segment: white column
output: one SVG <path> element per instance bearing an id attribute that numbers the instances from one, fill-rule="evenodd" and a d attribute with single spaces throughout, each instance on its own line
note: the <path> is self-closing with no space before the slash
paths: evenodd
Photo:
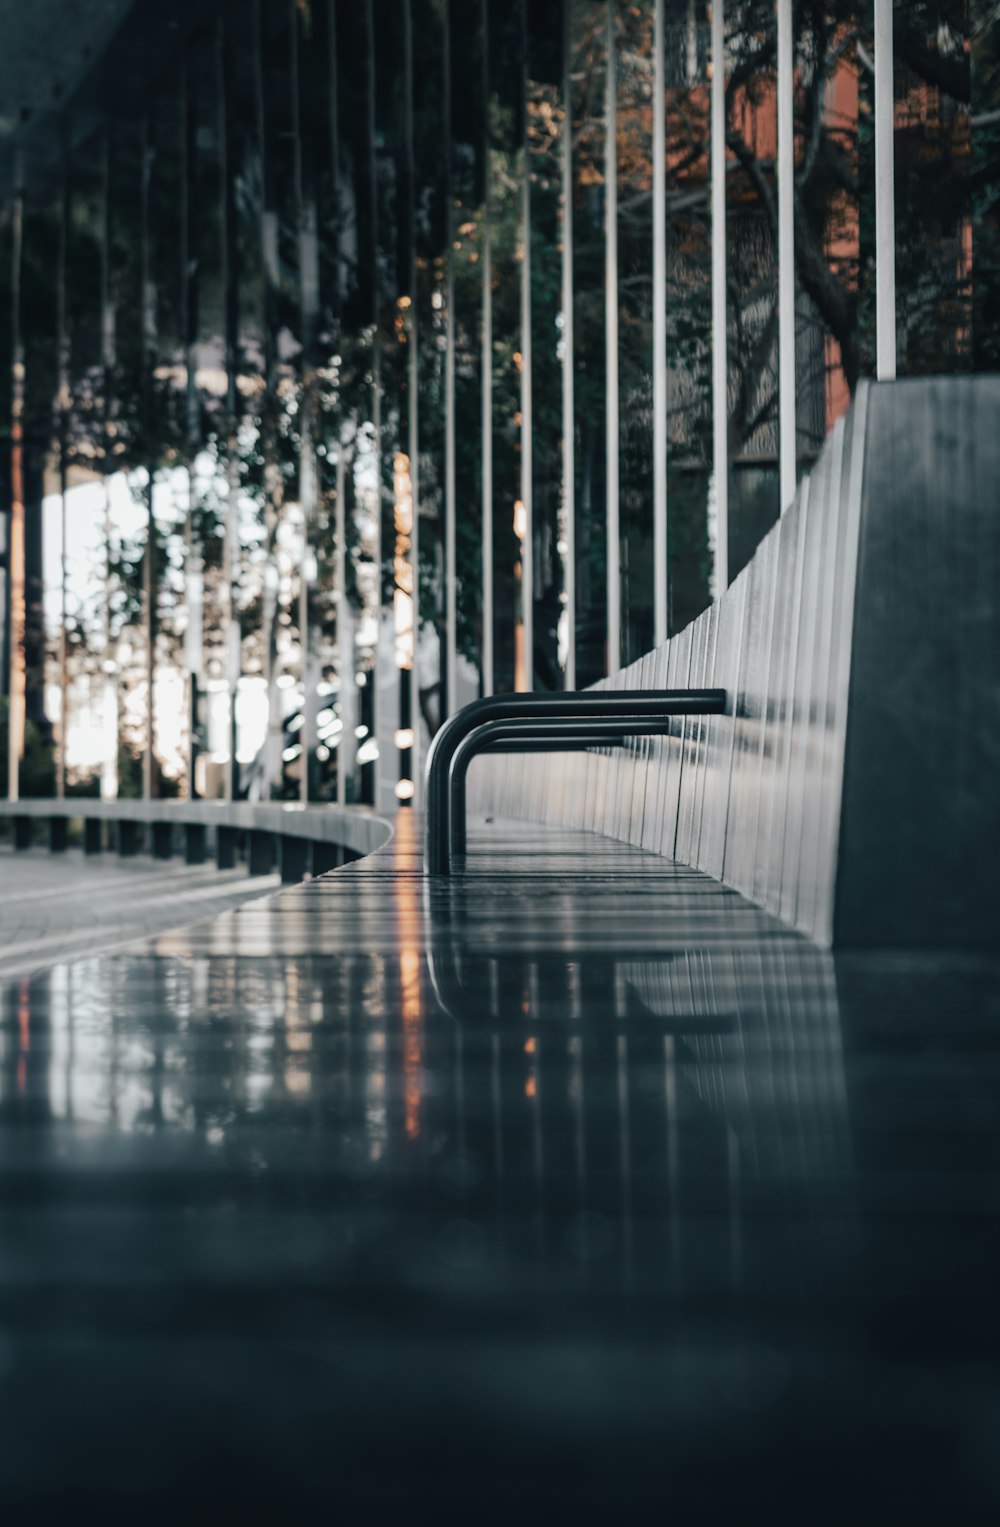
<path id="1" fill-rule="evenodd" d="M 488 0 L 481 0 L 482 79 L 484 110 L 484 202 L 482 268 L 481 401 L 482 467 L 481 489 L 482 583 L 482 687 L 484 696 L 492 695 L 494 686 L 493 539 L 493 450 L 492 427 L 493 404 L 492 389 L 493 333 L 492 285 L 492 210 L 491 206 L 492 152 L 490 121 L 489 10 Z"/>
<path id="2" fill-rule="evenodd" d="M 7 583 L 9 595 L 8 752 L 8 800 L 19 800 L 20 763 L 23 756 L 26 721 L 26 667 L 25 644 L 26 622 L 24 463 L 25 358 L 22 329 L 21 298 L 22 256 L 24 220 L 24 191 L 19 161 L 16 167 L 17 185 L 12 211 L 11 256 L 11 504 L 7 543 Z"/>
<path id="3" fill-rule="evenodd" d="M 445 690 L 447 709 L 442 718 L 453 713 L 456 707 L 457 663 L 457 642 L 456 485 L 455 462 L 455 325 L 454 302 L 454 215 L 451 167 L 453 150 L 452 135 L 450 3 L 446 0 L 443 7 L 444 103 L 446 172 L 445 176 L 446 198 L 445 301 L 446 331 L 445 370 L 445 541 L 444 552 L 445 574 Z"/>
<path id="4" fill-rule="evenodd" d="M 370 174 L 371 259 L 373 340 L 372 363 L 372 409 L 373 449 L 376 483 L 374 499 L 375 526 L 374 557 L 376 572 L 375 612 L 377 633 L 369 682 L 375 684 L 370 713 L 373 733 L 380 748 L 372 763 L 372 804 L 380 806 L 380 782 L 382 770 L 382 750 L 388 750 L 389 739 L 379 736 L 379 702 L 381 691 L 381 665 L 383 620 L 383 549 L 382 399 L 379 270 L 378 248 L 379 238 L 376 133 L 376 35 L 372 0 L 366 0 L 368 93 L 367 99 L 368 159 Z"/>
<path id="5" fill-rule="evenodd" d="M 711 46 L 712 68 L 710 110 L 710 159 L 712 238 L 712 386 L 713 408 L 713 474 L 717 525 L 715 557 L 715 594 L 720 596 L 728 584 L 728 443 L 726 256 L 725 54 L 725 29 L 723 0 L 713 0 L 711 20 Z"/>
<path id="6" fill-rule="evenodd" d="M 615 39 L 616 0 L 608 0 L 607 17 L 605 182 L 605 287 L 606 423 L 607 653 L 607 672 L 614 674 L 621 665 L 620 607 L 619 444 L 619 356 L 618 311 L 616 52 Z"/>
<path id="7" fill-rule="evenodd" d="M 564 110 L 562 153 L 562 233 L 561 298 L 563 319 L 562 406 L 563 503 L 565 547 L 564 566 L 565 616 L 567 624 L 567 651 L 565 673 L 565 687 L 570 690 L 576 689 L 576 661 L 575 646 L 576 624 L 575 473 L 574 322 L 573 241 L 573 191 L 571 37 L 573 0 L 564 0 L 563 106 Z"/>
<path id="8" fill-rule="evenodd" d="M 777 0 L 777 118 L 778 204 L 779 404 L 780 508 L 783 513 L 794 499 L 796 484 L 796 429 L 795 302 L 794 236 L 794 109 L 792 0 Z"/>
<path id="9" fill-rule="evenodd" d="M 528 91 L 529 85 L 527 0 L 522 0 L 522 44 L 523 176 L 521 202 L 522 245 L 520 402 L 521 406 L 521 499 L 523 506 L 523 538 L 521 544 L 521 589 L 524 687 L 529 691 L 534 688 L 533 637 L 534 595 L 532 370 L 531 293 L 532 271 L 531 248 L 530 152 L 528 130 Z"/>
<path id="10" fill-rule="evenodd" d="M 876 372 L 878 380 L 893 380 L 896 374 L 895 227 L 894 202 L 893 0 L 874 0 L 876 262 Z"/>
<path id="11" fill-rule="evenodd" d="M 347 772 L 353 767 L 355 714 L 357 689 L 355 677 L 356 659 L 353 640 L 354 624 L 347 592 L 347 518 L 346 513 L 348 430 L 342 413 L 337 424 L 338 437 L 335 488 L 335 532 L 334 597 L 336 616 L 340 715 L 341 727 L 339 737 L 337 767 L 337 802 L 341 807 L 347 803 Z"/>
<path id="12" fill-rule="evenodd" d="M 412 667 L 401 681 L 410 684 L 410 721 L 414 738 L 411 753 L 411 771 L 414 789 L 412 807 L 419 808 L 422 784 L 421 775 L 421 736 L 418 653 L 420 629 L 419 538 L 420 479 L 419 470 L 419 370 L 415 203 L 414 105 L 414 78 L 412 0 L 406 0 L 404 15 L 404 32 L 406 83 L 405 91 L 408 217 L 410 247 L 408 255 L 408 293 L 410 301 L 407 318 L 408 360 L 407 389 L 407 451 L 409 462 L 412 511 L 411 516 L 410 555 L 412 584 L 411 612 L 412 628 Z"/>
<path id="13" fill-rule="evenodd" d="M 105 130 L 102 157 L 102 190 L 100 236 L 101 349 L 103 422 L 102 427 L 102 471 L 104 491 L 104 544 L 106 585 L 111 589 L 111 547 L 112 521 L 109 471 L 111 394 L 112 380 L 116 359 L 116 311 L 111 292 L 110 257 L 111 227 L 111 153 L 109 136 Z M 101 794 L 103 799 L 116 799 L 118 794 L 118 670 L 117 651 L 112 657 L 110 599 L 105 599 L 103 608 L 104 636 L 103 662 L 104 676 L 102 718 L 104 733 Z"/>
<path id="14" fill-rule="evenodd" d="M 653 280 L 652 303 L 653 335 L 653 528 L 654 556 L 654 645 L 661 645 L 668 636 L 667 432 L 666 305 L 666 195 L 665 170 L 665 0 L 655 0 L 653 102 Z"/>
<path id="15" fill-rule="evenodd" d="M 60 496 L 60 621 L 59 654 L 60 718 L 59 723 L 56 786 L 57 799 L 65 797 L 68 730 L 68 699 L 69 695 L 67 626 L 68 612 L 67 502 L 68 490 L 68 421 L 70 390 L 70 353 L 67 326 L 66 290 L 69 213 L 69 162 L 63 165 L 63 182 L 60 196 L 57 263 L 56 302 L 57 356 L 58 360 L 57 389 L 54 414 L 58 429 Z"/>

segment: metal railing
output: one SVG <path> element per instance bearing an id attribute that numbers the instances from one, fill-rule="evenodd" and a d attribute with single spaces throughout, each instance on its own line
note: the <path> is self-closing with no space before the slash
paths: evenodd
<path id="1" fill-rule="evenodd" d="M 466 780 L 471 760 L 483 751 L 547 751 L 621 745 L 628 737 L 665 734 L 676 716 L 720 714 L 726 709 L 726 691 L 718 689 L 679 689 L 648 691 L 593 690 L 556 693 L 526 693 L 495 695 L 471 703 L 445 722 L 434 738 L 427 758 L 425 866 L 430 874 L 450 874 L 452 853 L 465 850 Z"/>

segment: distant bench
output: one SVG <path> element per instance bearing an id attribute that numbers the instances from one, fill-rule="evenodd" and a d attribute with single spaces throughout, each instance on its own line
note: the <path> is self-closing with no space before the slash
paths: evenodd
<path id="1" fill-rule="evenodd" d="M 124 857 L 138 852 L 141 828 L 149 829 L 152 855 L 163 860 L 172 856 L 180 836 L 187 864 L 202 864 L 207 859 L 209 830 L 213 833 L 216 865 L 220 870 L 235 867 L 240 836 L 245 840 L 248 871 L 253 875 L 270 874 L 277 863 L 283 882 L 297 882 L 307 874 L 320 874 L 369 854 L 388 841 L 393 831 L 387 820 L 362 807 L 302 806 L 292 803 L 228 803 L 213 801 L 102 800 L 80 797 L 0 801 L 0 818 L 11 819 L 15 849 L 27 849 L 32 843 L 36 821 L 47 823 L 49 848 L 56 853 L 67 848 L 69 822 L 82 821 L 84 853 L 99 853 L 105 847 L 107 824 L 114 824 L 117 850 Z"/>

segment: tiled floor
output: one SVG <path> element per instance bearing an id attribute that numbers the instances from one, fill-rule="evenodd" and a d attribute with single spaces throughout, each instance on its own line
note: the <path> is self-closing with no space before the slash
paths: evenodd
<path id="1" fill-rule="evenodd" d="M 997 964 L 976 958 L 827 956 L 705 877 L 616 843 L 500 825 L 478 830 L 465 874 L 427 883 L 409 816 L 389 850 L 348 870 L 128 950 L 69 963 L 3 988 L 0 1057 L 0 1500 L 16 1512 L 56 1513 L 83 1500 L 131 1519 L 238 1523 L 379 1519 L 859 1523 L 986 1523 L 1000 1519 L 997 1281 L 1000 1115 Z"/>

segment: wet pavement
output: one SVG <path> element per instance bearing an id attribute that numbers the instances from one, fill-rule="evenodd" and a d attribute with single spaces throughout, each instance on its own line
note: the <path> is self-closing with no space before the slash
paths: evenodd
<path id="1" fill-rule="evenodd" d="M 86 857 L 72 850 L 54 855 L 43 849 L 17 851 L 10 845 L 0 845 L 0 978 L 25 977 L 58 963 L 133 943 L 137 938 L 205 919 L 276 890 L 281 884 L 278 874 L 248 879 L 245 867 L 219 872 L 210 863 L 197 866 L 159 861 L 145 855 L 123 858 L 111 854 Z"/>
<path id="2" fill-rule="evenodd" d="M 422 875 L 416 821 L 404 812 L 391 847 L 338 873 L 122 951 L 77 960 L 1 987 L 0 1047 L 0 1501 L 27 1520 L 92 1502 L 105 1515 L 188 1522 L 286 1522 L 389 1513 L 446 1520 L 575 1519 L 979 1523 L 1000 1517 L 1000 1384 L 995 1307 L 1000 1229 L 1000 965 L 979 957 L 826 954 L 704 875 L 606 839 L 504 824 L 477 828 L 463 873 L 430 882 Z"/>

